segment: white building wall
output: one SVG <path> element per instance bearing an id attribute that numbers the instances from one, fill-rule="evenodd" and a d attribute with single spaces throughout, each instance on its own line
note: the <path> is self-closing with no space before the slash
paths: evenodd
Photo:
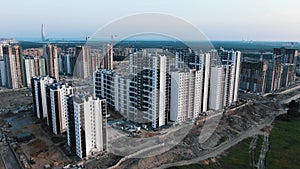
<path id="1" fill-rule="evenodd" d="M 159 74 L 160 79 L 159 84 L 160 84 L 159 91 L 159 118 L 159 123 L 158 125 L 159 127 L 165 125 L 165 119 L 166 115 L 165 108 L 166 110 L 166 105 L 165 103 L 167 98 L 166 97 L 166 75 L 167 71 L 166 67 L 167 63 L 167 57 L 165 56 L 158 56 L 159 61 L 159 65 L 160 75 Z"/>
<path id="2" fill-rule="evenodd" d="M 180 81 L 179 74 L 178 72 L 172 72 L 171 75 L 171 99 L 170 104 L 171 102 L 170 111 L 170 119 L 171 121 L 180 122 L 179 120 L 181 115 L 180 106 L 180 100 L 181 98 L 179 96 L 180 89 L 179 82 Z"/>
<path id="3" fill-rule="evenodd" d="M 201 77 L 201 73 L 202 72 L 191 69 L 193 70 L 183 71 L 179 71 L 171 72 L 171 95 L 170 116 L 170 120 L 175 121 L 181 123 L 187 120 L 188 119 L 193 119 L 197 117 L 201 111 L 201 106 L 202 88 L 201 86 L 202 82 Z"/>
<path id="4" fill-rule="evenodd" d="M 81 159 L 82 157 L 82 152 L 85 151 L 81 148 L 84 143 L 86 147 L 86 156 L 90 156 L 94 152 L 102 151 L 105 149 L 104 145 L 106 144 L 106 140 L 104 140 L 106 133 L 107 135 L 106 131 L 107 130 L 103 131 L 103 122 L 107 123 L 102 114 L 103 113 L 107 114 L 106 113 L 106 102 L 105 100 L 100 100 L 99 98 L 95 99 L 94 98 L 90 96 L 91 97 L 84 97 L 80 99 L 82 99 L 81 103 L 74 102 L 75 122 L 76 147 L 76 153 Z M 84 129 L 85 135 L 85 141 L 83 144 L 81 141 L 81 137 L 82 137 L 80 128 Z M 102 104 L 104 104 L 105 106 L 105 110 L 102 110 Z M 80 109 L 79 105 L 83 106 L 83 109 Z"/>
<path id="5" fill-rule="evenodd" d="M 201 103 L 203 95 L 202 91 L 203 87 L 203 70 L 200 70 L 195 72 L 195 82 L 194 93 L 190 93 L 194 95 L 194 102 L 193 113 L 193 117 L 191 118 L 195 118 L 198 117 L 201 112 L 202 114 L 202 101 Z"/>
<path id="6" fill-rule="evenodd" d="M 224 68 L 222 67 L 211 67 L 211 76 L 210 83 L 209 102 L 209 109 L 216 110 L 220 110 L 224 108 L 223 104 L 224 92 Z"/>
<path id="7" fill-rule="evenodd" d="M 54 79 L 50 77 L 46 76 L 47 77 L 36 77 L 38 78 L 34 80 L 34 89 L 31 90 L 35 90 L 35 96 L 36 100 L 35 102 L 37 110 L 36 114 L 38 118 L 42 118 L 40 116 L 40 111 L 43 111 L 43 117 L 49 119 L 47 118 L 48 114 L 47 111 L 48 109 L 46 93 L 46 86 L 54 83 Z M 40 93 L 41 95 L 41 104 L 38 99 L 38 94 Z M 38 89 L 38 81 L 41 83 L 39 83 L 40 87 L 40 92 Z M 39 105 L 42 104 L 42 110 L 39 109 Z"/>
<path id="8" fill-rule="evenodd" d="M 210 58 L 210 54 L 208 53 L 207 52 L 204 56 L 205 63 L 204 67 L 205 65 L 204 78 L 204 86 L 203 99 L 202 108 L 202 112 L 206 112 L 208 109 L 208 103 L 209 93 L 209 89 L 210 73 L 210 62 L 211 64 Z"/>
<path id="9" fill-rule="evenodd" d="M 70 86 L 63 85 L 57 84 L 53 84 L 56 85 L 55 88 L 52 89 L 51 87 L 50 92 L 51 106 L 52 118 L 52 122 L 54 134 L 62 133 L 66 131 L 67 130 L 66 113 L 66 96 L 72 94 L 72 87 Z M 60 124 L 59 123 L 60 128 L 60 131 L 58 131 L 56 121 L 57 116 L 56 115 L 58 111 L 59 118 L 58 116 Z M 58 109 L 59 110 L 55 109 L 55 105 L 56 101 L 58 105 Z M 55 98 L 54 93 L 57 92 L 58 94 L 57 98 Z"/>
<path id="10" fill-rule="evenodd" d="M 235 65 L 236 70 L 235 74 L 235 78 L 234 93 L 233 102 L 237 102 L 238 101 L 239 85 L 240 76 L 241 70 L 241 60 L 242 56 L 241 52 L 237 51 L 236 54 L 236 67 Z"/>
<path id="11" fill-rule="evenodd" d="M 188 103 L 189 93 L 188 83 L 189 81 L 189 72 L 172 72 L 171 75 L 171 98 L 170 119 L 171 121 L 175 121 L 179 123 L 181 123 L 187 120 L 189 111 L 188 110 L 190 104 Z"/>
<path id="12" fill-rule="evenodd" d="M 25 69 L 26 83 L 29 88 L 31 85 L 31 78 L 35 76 L 34 60 L 35 59 L 24 59 Z"/>
<path id="13" fill-rule="evenodd" d="M 47 117 L 48 115 L 47 111 L 48 112 L 47 100 L 46 93 L 46 85 L 49 83 L 45 80 L 41 80 L 40 83 L 41 87 L 41 91 L 39 92 L 41 92 L 42 102 L 41 104 L 43 105 L 43 117 Z"/>

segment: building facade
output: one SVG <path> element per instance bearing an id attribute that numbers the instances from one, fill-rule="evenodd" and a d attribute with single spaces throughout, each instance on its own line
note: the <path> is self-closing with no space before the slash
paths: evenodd
<path id="1" fill-rule="evenodd" d="M 7 75 L 6 77 L 7 72 L 7 68 L 6 64 L 4 60 L 0 60 L 0 85 L 4 87 L 6 87 L 7 83 Z"/>
<path id="2" fill-rule="evenodd" d="M 69 96 L 66 101 L 67 105 L 67 120 L 68 128 L 67 130 L 68 144 L 73 152 L 79 157 L 81 158 L 89 156 L 100 151 L 103 151 L 107 149 L 107 137 L 106 124 L 107 126 L 106 117 L 107 113 L 106 106 L 106 102 L 104 99 L 94 98 L 91 96 L 82 96 L 76 95 L 78 96 Z"/>
<path id="3" fill-rule="evenodd" d="M 50 86 L 49 87 L 49 92 L 50 106 L 48 110 L 48 124 L 51 131 L 55 134 L 60 134 L 66 132 L 67 128 L 66 116 L 66 106 L 67 108 L 66 100 L 66 96 L 68 95 L 72 95 L 73 93 L 73 89 L 68 83 L 64 83 L 58 82 L 60 83 L 55 83 Z"/>
<path id="4" fill-rule="evenodd" d="M 80 78 L 86 78 L 90 76 L 91 75 L 90 68 L 90 62 L 91 48 L 88 46 L 77 46 L 75 50 L 76 63 L 74 72 L 73 76 Z"/>
<path id="5" fill-rule="evenodd" d="M 35 66 L 34 57 L 26 56 L 23 57 L 24 69 L 25 79 L 25 83 L 27 87 L 31 87 L 31 78 L 35 76 L 39 76 L 40 75 L 36 74 L 35 68 L 36 68 Z"/>
<path id="6" fill-rule="evenodd" d="M 99 69 L 94 72 L 94 96 L 107 100 L 108 105 L 116 111 L 120 112 L 126 119 L 142 123 L 148 123 L 154 128 L 158 128 L 165 125 L 169 121 L 177 122 L 181 123 L 189 119 L 193 119 L 209 110 L 222 110 L 238 102 L 239 79 L 241 68 L 241 52 L 221 50 L 223 56 L 219 56 L 217 50 L 206 53 L 195 53 L 187 59 L 183 57 L 184 55 L 180 53 L 175 54 L 175 58 L 170 58 L 164 54 L 162 50 L 149 49 L 151 51 L 143 50 L 130 55 L 128 66 L 123 71 L 115 70 Z"/>
<path id="7" fill-rule="evenodd" d="M 58 81 L 59 79 L 59 73 L 58 56 L 58 49 L 56 45 L 49 44 L 44 46 L 44 57 L 46 61 L 46 69 L 47 75 L 54 78 Z"/>
<path id="8" fill-rule="evenodd" d="M 33 102 L 34 110 L 35 113 L 37 118 L 41 119 L 43 118 L 47 118 L 48 116 L 48 106 L 50 106 L 49 101 L 49 99 L 47 99 L 46 87 L 49 85 L 53 84 L 55 81 L 55 79 L 47 76 L 34 76 L 36 77 L 32 77 L 31 81 L 32 89 Z"/>
<path id="9" fill-rule="evenodd" d="M 199 116 L 202 111 L 202 103 L 201 105 L 202 98 L 203 76 L 203 70 L 196 71 L 195 69 L 191 69 L 186 71 L 171 71 L 171 90 L 170 95 L 171 93 L 170 104 L 170 121 L 178 122 L 181 123 L 189 119 L 193 119 Z"/>
<path id="10" fill-rule="evenodd" d="M 10 45 L 7 45 L 3 46 L 3 55 L 6 65 L 6 70 L 7 84 L 6 86 L 13 89 L 20 88 L 24 87 L 24 81 L 23 70 L 21 54 L 21 50 L 20 46 L 16 45 L 12 46 Z"/>
<path id="11" fill-rule="evenodd" d="M 103 62 L 104 62 L 103 64 L 103 68 L 105 69 L 112 70 L 113 68 L 113 57 L 114 53 L 113 48 L 113 44 L 107 44 L 106 47 L 106 51 Z"/>
<path id="12" fill-rule="evenodd" d="M 298 51 L 294 49 L 279 48 L 275 48 L 273 52 L 272 58 L 264 59 L 262 55 L 260 60 L 248 58 L 245 58 L 242 62 L 242 68 L 241 72 L 240 85 L 241 83 L 240 89 L 246 91 L 260 94 L 269 93 L 275 92 L 283 88 L 285 88 L 295 83 L 296 75 L 296 70 Z"/>

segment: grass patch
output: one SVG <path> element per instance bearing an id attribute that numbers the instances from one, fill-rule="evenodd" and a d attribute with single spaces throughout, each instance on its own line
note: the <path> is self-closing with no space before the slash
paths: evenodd
<path id="1" fill-rule="evenodd" d="M 228 154 L 224 156 L 221 157 L 220 161 L 222 168 L 227 169 L 239 168 L 246 169 L 250 168 L 249 161 L 250 157 L 249 156 L 249 146 L 252 139 L 253 138 L 248 138 L 244 140 L 237 145 L 230 149 Z"/>
<path id="2" fill-rule="evenodd" d="M 293 121 L 276 121 L 275 125 L 270 135 L 270 149 L 267 155 L 266 166 L 269 169 L 299 169 L 300 163 L 300 118 L 298 118 Z"/>

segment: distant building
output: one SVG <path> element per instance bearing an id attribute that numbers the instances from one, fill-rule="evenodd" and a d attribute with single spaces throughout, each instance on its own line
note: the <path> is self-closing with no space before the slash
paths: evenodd
<path id="1" fill-rule="evenodd" d="M 242 69 L 240 79 L 240 89 L 244 90 L 245 91 L 250 91 L 254 93 L 258 93 L 262 94 L 265 93 L 266 89 L 267 75 L 268 65 L 268 61 L 263 61 L 246 59 L 242 61 Z"/>
<path id="2" fill-rule="evenodd" d="M 32 89 L 33 102 L 34 110 L 35 113 L 37 118 L 41 119 L 43 118 L 47 118 L 48 114 L 48 106 L 50 106 L 49 103 L 49 99 L 47 99 L 46 87 L 49 85 L 53 84 L 55 81 L 55 79 L 47 76 L 34 76 L 36 77 L 32 77 L 31 81 Z"/>
<path id="3" fill-rule="evenodd" d="M 50 105 L 48 109 L 48 124 L 51 131 L 55 134 L 60 134 L 64 132 L 66 132 L 67 128 L 66 116 L 66 96 L 69 95 L 73 94 L 73 88 L 66 83 L 63 83 L 59 82 L 53 84 L 48 87 L 48 88 L 49 95 L 50 97 L 46 99 L 50 99 Z"/>
<path id="4" fill-rule="evenodd" d="M 257 60 L 246 58 L 242 61 L 242 69 L 241 73 L 240 84 L 241 84 L 240 89 L 246 91 L 262 94 L 265 93 L 278 91 L 279 89 L 287 87 L 295 83 L 296 75 L 296 70 L 298 51 L 294 49 L 279 48 L 275 48 L 274 50 L 272 59 L 263 59 Z"/>
<path id="5" fill-rule="evenodd" d="M 67 130 L 68 144 L 70 148 L 77 156 L 81 158 L 89 156 L 96 152 L 103 151 L 107 149 L 107 137 L 106 124 L 107 126 L 106 117 L 107 112 L 106 107 L 106 103 L 104 99 L 100 100 L 98 97 L 97 99 L 90 96 L 68 96 L 67 99 L 67 116 L 68 128 Z"/>
<path id="6" fill-rule="evenodd" d="M 275 48 L 273 54 L 273 58 L 272 62 L 269 62 L 269 66 L 270 70 L 269 76 L 272 76 L 272 80 L 267 82 L 267 91 L 271 91 L 270 92 L 278 90 L 278 89 L 287 87 L 290 85 L 295 83 L 296 73 L 296 69 L 297 61 L 298 51 L 294 49 L 279 48 Z"/>
<path id="7" fill-rule="evenodd" d="M 21 54 L 21 50 L 20 46 L 16 45 L 13 46 L 9 45 L 5 45 L 7 46 L 3 46 L 3 54 L 6 66 L 6 72 L 7 82 L 6 80 L 7 85 L 5 85 L 9 88 L 15 89 L 17 88 L 21 88 L 25 86 L 24 83 L 25 83 L 24 78 L 23 71 Z"/>
<path id="8" fill-rule="evenodd" d="M 44 27 L 44 26 L 42 23 L 41 30 L 41 34 L 42 42 L 45 42 L 46 40 L 46 35 Z"/>
<path id="9" fill-rule="evenodd" d="M 59 73 L 58 56 L 58 50 L 56 45 L 49 44 L 44 46 L 44 57 L 46 60 L 46 69 L 47 75 L 56 79 L 57 80 L 59 80 Z"/>
<path id="10" fill-rule="evenodd" d="M 7 68 L 6 64 L 4 60 L 0 60 L 0 86 L 5 87 L 6 87 L 7 83 L 7 78 L 6 74 L 7 72 Z"/>
<path id="11" fill-rule="evenodd" d="M 31 87 L 31 78 L 35 76 L 36 76 L 34 60 L 34 58 L 29 56 L 24 56 L 23 58 L 24 62 L 24 66 L 25 78 L 26 86 Z"/>
<path id="12" fill-rule="evenodd" d="M 76 65 L 74 69 L 74 74 L 73 76 L 80 78 L 86 78 L 90 76 L 91 72 L 88 70 L 90 70 L 89 65 L 90 67 L 90 62 L 91 48 L 88 46 L 77 46 L 75 51 L 75 55 L 77 59 L 76 61 Z"/>
<path id="13" fill-rule="evenodd" d="M 28 56 L 41 57 L 43 56 L 43 48 L 27 48 L 29 49 L 24 49 L 22 52 L 24 53 L 22 54 L 26 56 L 27 54 Z"/>
<path id="14" fill-rule="evenodd" d="M 63 75 L 73 75 L 73 73 L 77 58 L 75 55 L 75 48 L 67 48 L 66 50 L 62 51 L 59 55 L 59 73 Z"/>
<path id="15" fill-rule="evenodd" d="M 44 58 L 40 57 L 28 56 L 23 56 L 22 63 L 23 61 L 23 67 L 24 67 L 23 71 L 25 83 L 25 86 L 30 87 L 31 87 L 31 78 L 35 76 L 45 76 L 45 65 Z"/>
<path id="16" fill-rule="evenodd" d="M 91 73 L 95 71 L 99 68 L 101 67 L 101 60 L 102 58 L 99 50 L 95 50 L 95 49 L 91 51 L 90 62 L 89 68 L 89 72 Z"/>
<path id="17" fill-rule="evenodd" d="M 46 76 L 46 66 L 45 59 L 43 57 L 35 56 L 34 59 L 34 65 L 35 75 L 38 76 Z"/>
<path id="18" fill-rule="evenodd" d="M 113 45 L 111 44 L 107 44 L 106 48 L 106 52 L 104 58 L 104 67 L 102 68 L 110 70 L 113 69 L 113 56 L 114 52 L 113 49 Z"/>

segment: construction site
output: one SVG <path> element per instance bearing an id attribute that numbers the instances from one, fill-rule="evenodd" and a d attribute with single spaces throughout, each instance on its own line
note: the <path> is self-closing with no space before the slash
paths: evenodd
<path id="1" fill-rule="evenodd" d="M 300 87 L 296 85 L 290 89 L 280 93 L 263 96 L 244 94 L 241 93 L 241 103 L 237 106 L 219 113 L 197 118 L 188 133 L 179 144 L 175 145 L 169 150 L 158 155 L 142 158 L 133 158 L 130 156 L 121 156 L 106 152 L 100 153 L 96 156 L 80 160 L 73 155 L 69 153 L 66 143 L 66 134 L 56 135 L 50 133 L 45 120 L 38 120 L 33 113 L 31 93 L 27 90 L 1 92 L 0 97 L 3 98 L 0 104 L 1 143 L 0 141 L 1 153 L 0 168 L 77 168 L 81 167 L 90 168 L 168 168 L 174 166 L 178 166 L 199 163 L 203 164 L 217 161 L 219 156 L 246 138 L 253 137 L 252 143 L 254 148 L 257 142 L 257 135 L 262 135 L 263 144 L 268 144 L 268 134 L 272 127 L 272 122 L 278 115 L 286 113 L 286 104 L 300 97 Z M 146 131 L 144 128 L 139 135 L 133 136 L 138 138 L 145 137 L 155 137 L 159 131 Z M 212 135 L 203 142 L 201 138 L 208 130 L 213 130 Z M 262 158 L 255 165 L 264 165 L 264 159 Z M 213 127 L 216 119 L 220 119 L 217 124 L 216 128 Z M 144 153 L 138 150 L 135 154 Z M 265 154 L 261 154 L 261 158 L 265 156 Z"/>

